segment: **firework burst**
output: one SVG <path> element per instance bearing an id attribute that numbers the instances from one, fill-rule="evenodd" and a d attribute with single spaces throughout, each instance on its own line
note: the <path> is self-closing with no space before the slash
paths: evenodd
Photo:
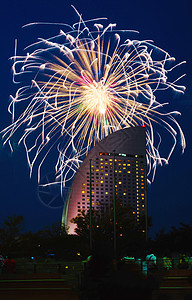
<path id="1" fill-rule="evenodd" d="M 164 107 L 167 103 L 159 103 L 155 96 L 155 91 L 170 89 L 180 93 L 184 93 L 184 87 L 176 84 L 182 76 L 173 82 L 169 82 L 169 72 L 182 63 L 175 65 L 175 60 L 165 51 L 153 45 L 152 41 L 143 41 L 127 39 L 122 41 L 121 36 L 137 34 L 136 32 L 125 30 L 116 30 L 116 24 L 109 24 L 105 26 L 101 24 L 107 22 L 105 18 L 84 21 L 76 10 L 80 21 L 72 26 L 60 24 L 62 29 L 57 36 L 46 39 L 41 39 L 26 48 L 27 54 L 23 56 L 16 55 L 12 58 L 13 62 L 13 77 L 15 81 L 22 76 L 25 82 L 29 81 L 28 86 L 21 86 L 12 100 L 9 109 L 12 115 L 12 124 L 4 130 L 4 143 L 9 143 L 11 148 L 11 139 L 18 132 L 22 132 L 19 141 L 24 143 L 31 174 L 36 161 L 38 165 L 38 180 L 41 176 L 41 168 L 51 151 L 57 148 L 58 158 L 55 164 L 56 179 L 61 181 L 63 188 L 73 176 L 79 167 L 80 163 L 91 147 L 108 135 L 115 131 L 132 126 L 146 126 L 147 142 L 148 180 L 153 180 L 157 164 L 167 163 L 177 142 L 176 136 L 179 132 L 183 151 L 185 147 L 185 141 L 181 128 L 173 116 L 179 112 L 164 112 Z M 161 157 L 159 147 L 161 140 L 160 136 L 155 137 L 153 126 L 154 122 L 163 126 L 173 139 L 173 143 L 167 157 Z M 20 102 L 23 112 L 17 116 L 16 108 Z"/>

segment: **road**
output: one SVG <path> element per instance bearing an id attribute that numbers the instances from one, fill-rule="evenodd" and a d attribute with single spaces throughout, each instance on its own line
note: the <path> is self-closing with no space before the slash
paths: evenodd
<path id="1" fill-rule="evenodd" d="M 26 300 L 24 299 L 31 300 L 61 300 L 65 299 L 66 300 L 78 300 L 78 292 L 76 286 L 70 285 L 72 284 L 67 284 L 65 279 L 61 278 L 29 278 L 29 276 L 21 276 L 24 278 L 19 278 L 15 276 L 10 276 L 6 278 L 0 278 L 0 300 Z M 48 277 L 46 273 L 46 276 L 41 277 Z"/>
<path id="2" fill-rule="evenodd" d="M 192 283 L 191 278 L 187 275 L 189 274 L 173 274 L 169 273 L 171 274 L 164 274 L 161 278 L 160 284 L 158 290 L 153 291 L 152 300 L 192 300 Z"/>
<path id="3" fill-rule="evenodd" d="M 21 276 L 16 275 L 6 274 L 10 276 L 0 276 L 0 300 L 59 300 L 78 300 L 79 294 L 77 280 L 72 282 L 68 281 L 67 283 L 67 277 L 62 278 L 62 276 L 58 274 L 41 274 Z M 186 274 L 182 274 L 181 273 L 179 277 L 178 274 L 165 273 L 160 277 L 160 281 L 159 288 L 153 291 L 151 300 L 192 300 L 192 278 Z M 129 299 L 127 294 L 125 300 Z"/>

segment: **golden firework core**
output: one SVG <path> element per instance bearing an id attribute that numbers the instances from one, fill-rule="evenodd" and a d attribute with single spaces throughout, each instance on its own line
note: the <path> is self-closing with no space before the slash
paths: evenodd
<path id="1" fill-rule="evenodd" d="M 107 107 L 109 107 L 111 99 L 110 94 L 110 93 L 102 82 L 102 81 L 99 82 L 93 81 L 93 83 L 89 85 L 85 86 L 82 92 L 83 100 L 84 105 L 86 106 L 88 110 L 95 114 L 95 113 L 104 114 L 106 113 Z"/>

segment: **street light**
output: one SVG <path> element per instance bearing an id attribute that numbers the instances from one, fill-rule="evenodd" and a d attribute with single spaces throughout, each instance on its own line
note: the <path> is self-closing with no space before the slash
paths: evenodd
<path id="1" fill-rule="evenodd" d="M 114 227 L 114 239 L 113 237 L 114 245 L 114 259 L 116 259 L 116 197 L 115 182 L 115 150 L 113 150 L 113 217 L 114 225 L 113 223 Z"/>
<path id="2" fill-rule="evenodd" d="M 90 252 L 92 252 L 92 186 L 91 171 L 91 159 L 89 160 L 90 164 L 90 173 L 89 171 L 90 175 L 89 173 L 90 177 L 89 175 L 90 179 L 89 177 L 90 185 L 89 187 L 90 191 L 90 200 L 89 215 L 89 232 L 90 248 Z"/>

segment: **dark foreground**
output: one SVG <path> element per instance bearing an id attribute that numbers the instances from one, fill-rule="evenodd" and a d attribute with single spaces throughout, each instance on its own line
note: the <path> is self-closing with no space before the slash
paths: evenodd
<path id="1" fill-rule="evenodd" d="M 21 300 L 25 299 L 32 300 L 80 300 L 116 300 L 120 299 L 133 300 L 192 300 L 192 270 L 186 270 L 157 272 L 148 278 L 144 276 L 132 265 L 124 265 L 111 270 L 103 270 L 103 276 L 97 263 L 93 268 L 86 268 L 82 271 L 76 272 L 73 271 L 64 273 L 47 273 L 25 274 L 0 274 L 0 300 Z"/>

